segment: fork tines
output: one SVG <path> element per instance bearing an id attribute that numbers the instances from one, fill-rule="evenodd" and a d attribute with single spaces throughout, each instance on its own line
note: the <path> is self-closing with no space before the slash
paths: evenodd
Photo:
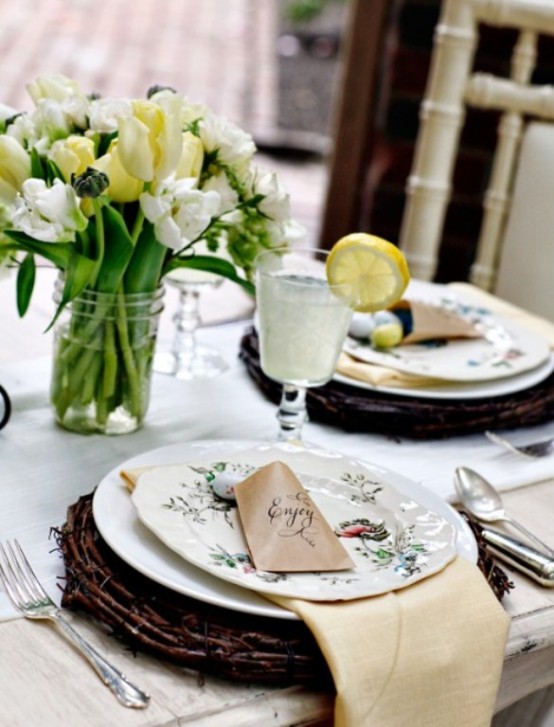
<path id="1" fill-rule="evenodd" d="M 20 611 L 25 602 L 47 599 L 48 597 L 37 578 L 19 542 L 16 538 L 13 544 L 8 541 L 4 544 L 0 543 L 0 578 L 7 594 L 15 607 Z"/>

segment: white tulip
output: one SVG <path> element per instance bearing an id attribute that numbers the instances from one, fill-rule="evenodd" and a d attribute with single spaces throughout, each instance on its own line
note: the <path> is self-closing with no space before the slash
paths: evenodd
<path id="1" fill-rule="evenodd" d="M 94 99 L 90 104 L 89 115 L 89 126 L 92 131 L 103 133 L 111 133 L 118 130 L 118 118 L 131 115 L 132 105 L 130 99 L 108 98 Z"/>
<path id="2" fill-rule="evenodd" d="M 88 223 L 86 216 L 81 212 L 78 199 L 72 187 L 58 179 L 54 180 L 52 187 L 48 187 L 44 180 L 32 178 L 25 181 L 22 186 L 22 194 L 16 198 L 14 203 L 13 222 L 14 227 L 39 240 L 47 242 L 66 242 L 75 240 L 75 231 L 83 231 Z"/>
<path id="3" fill-rule="evenodd" d="M 155 196 L 149 193 L 143 193 L 140 198 L 141 207 L 145 216 L 154 226 L 156 237 L 158 241 L 173 250 L 179 250 L 200 237 L 218 211 L 220 204 L 219 194 L 215 191 L 203 191 L 195 188 L 196 180 L 192 178 L 174 179 L 160 186 Z"/>
<path id="4" fill-rule="evenodd" d="M 0 138 L 0 179 L 1 185 L 0 198 L 8 203 L 12 202 L 16 195 L 20 190 L 24 181 L 31 176 L 31 162 L 29 154 L 25 150 L 13 137 L 3 134 Z"/>

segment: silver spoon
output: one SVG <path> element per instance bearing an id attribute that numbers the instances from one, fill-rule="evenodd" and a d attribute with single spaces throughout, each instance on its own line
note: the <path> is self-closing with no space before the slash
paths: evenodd
<path id="1" fill-rule="evenodd" d="M 479 520 L 486 522 L 504 521 L 516 528 L 545 552 L 554 558 L 554 550 L 546 544 L 521 524 L 505 514 L 501 497 L 491 484 L 475 471 L 465 467 L 459 467 L 455 470 L 454 483 L 456 491 L 466 509 Z"/>

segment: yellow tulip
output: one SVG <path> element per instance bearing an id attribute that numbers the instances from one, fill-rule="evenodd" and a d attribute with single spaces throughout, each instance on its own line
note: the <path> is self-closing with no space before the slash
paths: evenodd
<path id="1" fill-rule="evenodd" d="M 132 202 L 138 200 L 139 196 L 143 190 L 144 186 L 143 181 L 134 177 L 129 174 L 123 165 L 120 156 L 120 146 L 117 141 L 113 141 L 110 145 L 108 152 L 103 156 L 96 160 L 91 166 L 105 173 L 109 179 L 109 185 L 106 192 L 113 201 L 119 203 Z"/>
<path id="2" fill-rule="evenodd" d="M 132 102 L 132 115 L 120 117 L 118 121 L 119 135 L 119 153 L 122 164 L 130 175 L 146 182 L 165 179 L 176 169 L 181 154 L 182 142 L 182 134 L 179 117 L 180 101 L 175 97 L 175 109 L 167 109 L 149 101 L 136 100 Z"/>
<path id="3" fill-rule="evenodd" d="M 49 153 L 49 157 L 58 167 L 62 173 L 66 181 L 70 182 L 72 174 L 79 176 L 85 171 L 87 167 L 92 166 L 95 160 L 95 150 L 93 140 L 87 137 L 75 135 L 70 135 L 69 137 L 55 142 L 52 146 Z"/>
<path id="4" fill-rule="evenodd" d="M 199 179 L 204 158 L 204 148 L 201 140 L 191 132 L 187 131 L 183 133 L 183 139 L 181 155 L 176 170 L 176 178 L 180 178 L 193 177 Z"/>
<path id="5" fill-rule="evenodd" d="M 29 154 L 26 152 L 18 141 L 12 137 L 7 135 L 1 135 L 0 140 L 0 198 L 7 203 L 11 203 L 15 198 L 25 180 L 31 176 L 31 163 Z"/>

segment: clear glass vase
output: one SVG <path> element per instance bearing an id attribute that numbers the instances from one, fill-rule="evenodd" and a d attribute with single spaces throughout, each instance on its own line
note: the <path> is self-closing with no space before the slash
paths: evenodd
<path id="1" fill-rule="evenodd" d="M 57 421 L 63 428 L 81 433 L 126 434 L 141 427 L 149 402 L 152 366 L 159 320 L 163 307 L 164 288 L 160 286 L 154 293 L 136 294 L 106 294 L 86 290 L 64 308 L 55 324 L 54 337 L 54 350 L 50 397 Z M 59 304 L 64 282 L 57 280 L 53 300 Z"/>

